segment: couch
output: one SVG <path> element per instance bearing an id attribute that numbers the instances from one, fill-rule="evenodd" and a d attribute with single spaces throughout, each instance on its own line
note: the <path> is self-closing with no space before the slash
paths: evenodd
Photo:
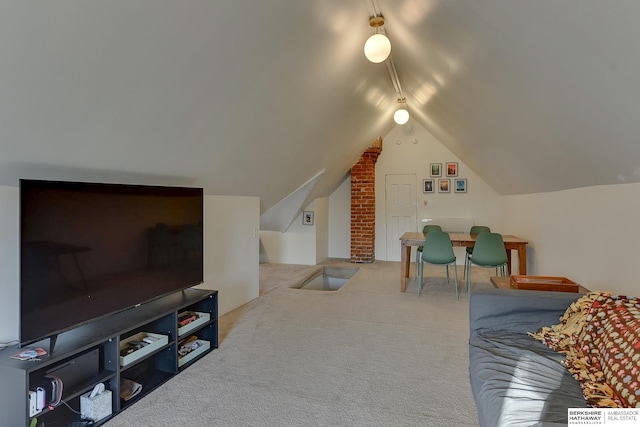
<path id="1" fill-rule="evenodd" d="M 565 358 L 564 354 L 555 351 L 527 334 L 548 326 L 558 324 L 560 318 L 571 304 L 580 298 L 583 294 L 568 293 L 480 288 L 473 291 L 470 298 L 469 374 L 472 392 L 476 404 L 481 427 L 514 426 L 567 426 L 567 409 L 588 407 L 580 384 L 561 362 Z"/>

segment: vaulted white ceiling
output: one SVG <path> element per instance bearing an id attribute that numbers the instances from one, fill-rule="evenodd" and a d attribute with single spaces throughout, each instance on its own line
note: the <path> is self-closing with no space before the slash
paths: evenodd
<path id="1" fill-rule="evenodd" d="M 16 185 L 19 178 L 100 180 L 204 186 L 207 194 L 260 196 L 264 212 L 324 170 L 308 198 L 331 194 L 372 139 L 390 132 L 396 96 L 384 64 L 370 64 L 361 53 L 365 39 L 373 32 L 368 24 L 371 0 L 140 0 L 91 2 L 71 0 L 41 1 L 3 0 L 0 24 L 0 185 Z M 640 181 L 639 107 L 640 31 L 635 21 L 640 14 L 640 2 L 587 0 L 539 1 L 511 0 L 377 0 L 393 45 L 392 53 L 412 116 L 501 194 L 541 192 L 593 185 Z"/>

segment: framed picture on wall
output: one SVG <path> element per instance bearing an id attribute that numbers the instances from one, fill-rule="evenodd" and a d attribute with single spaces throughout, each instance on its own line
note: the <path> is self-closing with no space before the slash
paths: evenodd
<path id="1" fill-rule="evenodd" d="M 454 182 L 454 189 L 455 193 L 466 193 L 467 191 L 467 179 L 463 178 L 459 178 L 461 179 L 455 179 Z"/>
<path id="2" fill-rule="evenodd" d="M 424 179 L 423 182 L 423 193 L 434 193 L 434 180 L 432 179 Z"/>
<path id="3" fill-rule="evenodd" d="M 314 212 L 312 211 L 304 211 L 303 214 L 303 224 L 306 225 L 313 225 L 314 223 Z"/>
<path id="4" fill-rule="evenodd" d="M 446 164 L 446 176 L 453 177 L 458 176 L 458 163 L 456 162 L 449 162 L 447 163 Z"/>
<path id="5" fill-rule="evenodd" d="M 442 164 L 440 163 L 431 163 L 430 166 L 430 176 L 433 177 L 440 177 L 442 176 L 442 172 L 441 170 Z"/>
<path id="6" fill-rule="evenodd" d="M 442 179 L 438 180 L 439 184 L 439 192 L 442 193 L 449 193 L 450 191 L 450 179 Z"/>

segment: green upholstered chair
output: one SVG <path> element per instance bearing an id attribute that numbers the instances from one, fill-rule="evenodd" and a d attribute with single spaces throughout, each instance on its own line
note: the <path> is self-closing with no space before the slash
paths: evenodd
<path id="1" fill-rule="evenodd" d="M 482 232 L 491 232 L 490 228 L 486 226 L 479 226 L 481 225 L 475 226 L 476 225 L 472 226 L 469 233 L 472 234 L 478 234 Z M 465 268 L 464 272 L 463 273 L 463 278 L 466 277 L 466 270 L 469 263 L 469 259 L 473 251 L 473 247 L 466 247 Z"/>
<path id="2" fill-rule="evenodd" d="M 508 259 L 502 235 L 498 233 L 483 232 L 478 235 L 473 251 L 469 259 L 469 263 L 466 268 L 467 291 L 469 294 L 471 277 L 471 268 L 473 264 L 484 267 L 489 267 L 496 268 L 496 275 L 506 276 L 508 271 L 507 267 Z"/>
<path id="3" fill-rule="evenodd" d="M 416 263 L 414 276 L 418 276 L 419 266 L 421 262 L 421 256 L 423 248 L 423 246 L 418 246 L 416 250 L 416 259 L 415 263 Z M 422 231 L 424 235 L 431 231 L 442 231 L 442 230 L 441 226 L 437 225 L 425 225 Z M 448 267 L 447 269 L 447 275 L 448 273 Z"/>
<path id="4" fill-rule="evenodd" d="M 447 267 L 447 282 L 449 282 L 448 266 L 453 263 L 454 269 L 454 274 L 456 289 L 456 298 L 459 299 L 458 288 L 458 283 L 456 259 L 453 249 L 449 234 L 441 231 L 431 231 L 427 233 L 421 254 L 421 261 L 419 270 L 418 295 L 420 295 L 423 284 L 424 263 L 436 265 L 443 265 Z"/>

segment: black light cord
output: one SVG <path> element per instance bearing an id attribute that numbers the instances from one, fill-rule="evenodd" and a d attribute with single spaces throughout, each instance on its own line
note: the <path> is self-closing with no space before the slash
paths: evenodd
<path id="1" fill-rule="evenodd" d="M 68 409 L 75 413 L 79 415 L 82 415 L 81 412 L 77 411 L 70 406 L 67 402 L 63 401 L 61 403 L 65 405 Z"/>

